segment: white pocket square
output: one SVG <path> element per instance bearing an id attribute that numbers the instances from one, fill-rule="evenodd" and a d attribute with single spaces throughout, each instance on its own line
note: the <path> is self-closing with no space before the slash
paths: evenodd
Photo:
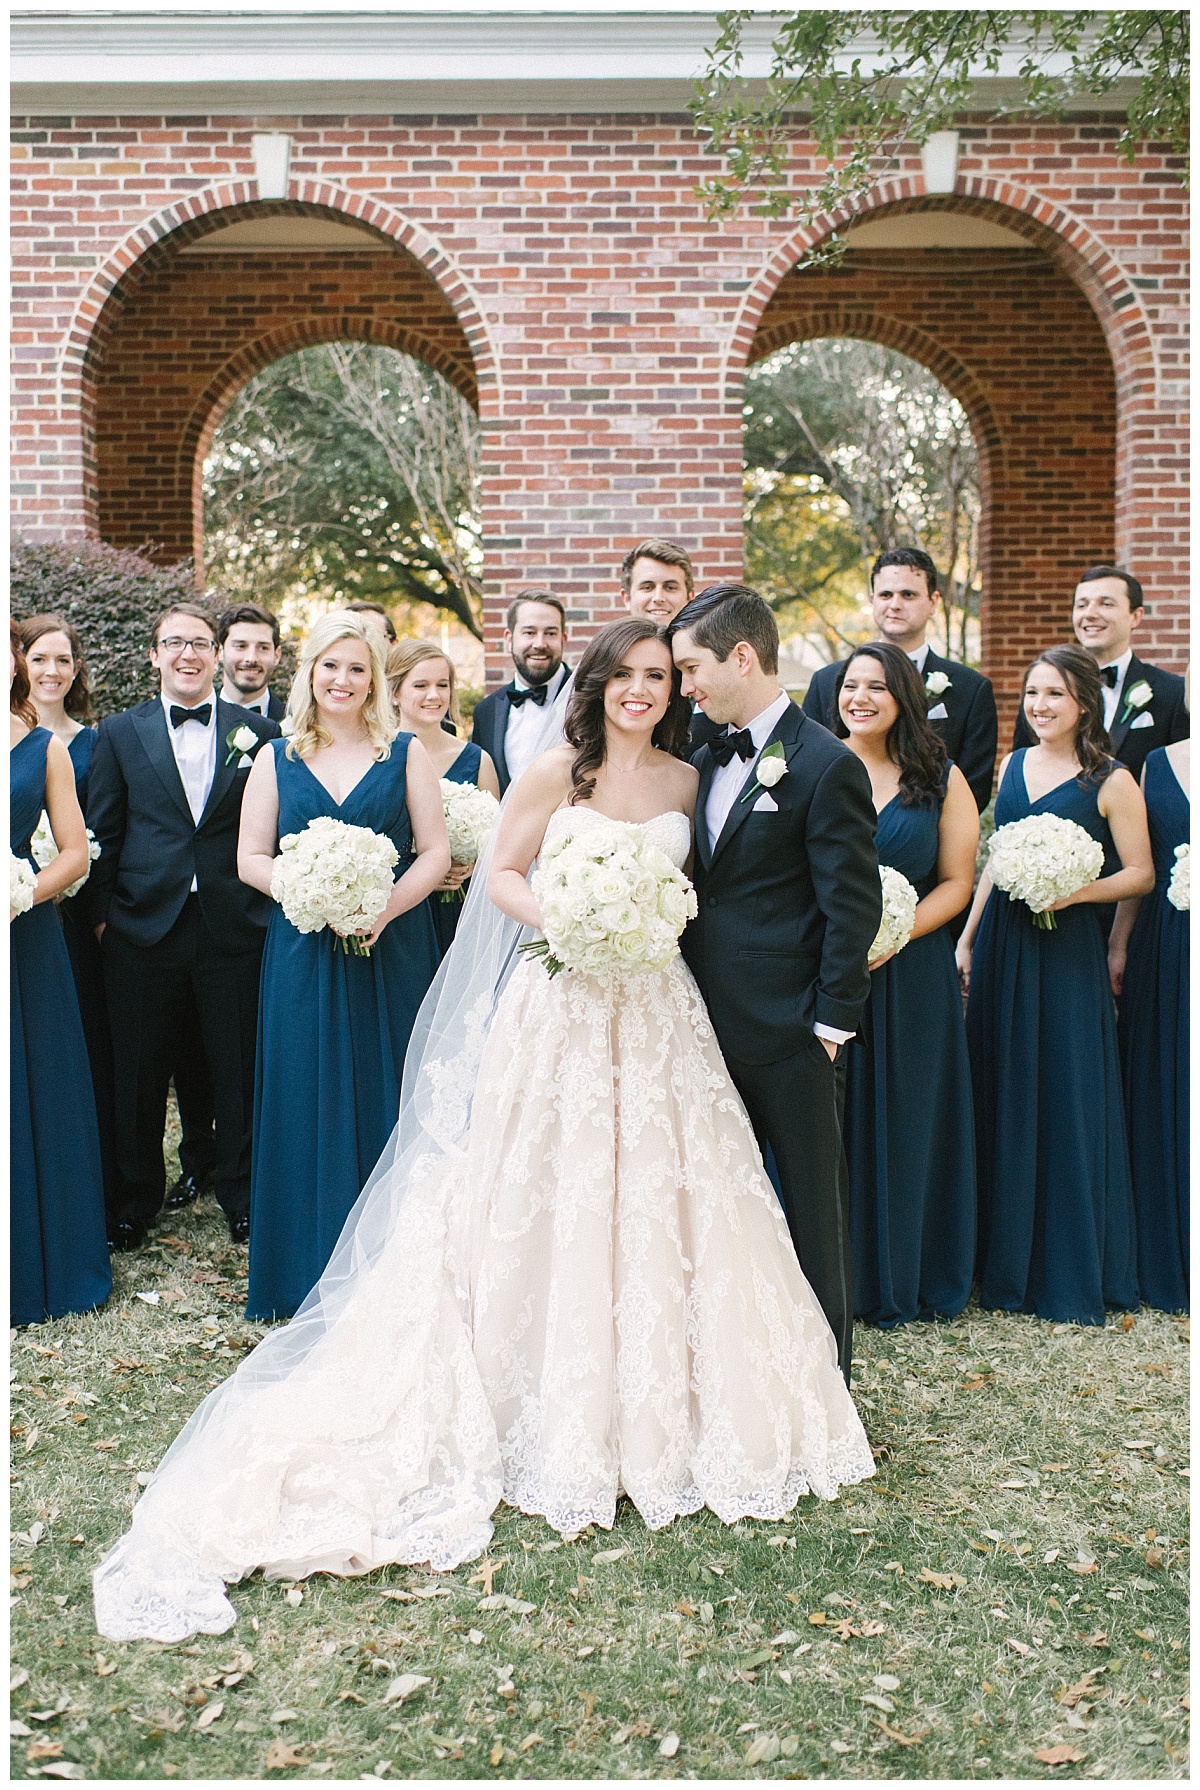
<path id="1" fill-rule="evenodd" d="M 240 770 L 245 769 L 249 769 L 252 765 L 253 761 L 250 756 L 243 754 L 238 760 L 236 768 Z"/>
<path id="2" fill-rule="evenodd" d="M 943 719 L 948 719 L 948 712 L 944 703 L 940 702 L 927 711 L 926 720 Z"/>
<path id="3" fill-rule="evenodd" d="M 1153 716 L 1147 712 L 1143 712 L 1135 717 L 1130 724 L 1130 730 L 1153 726 L 1154 722 Z"/>
<path id="4" fill-rule="evenodd" d="M 764 791 L 753 804 L 753 812 L 779 812 L 778 804 L 768 792 Z"/>

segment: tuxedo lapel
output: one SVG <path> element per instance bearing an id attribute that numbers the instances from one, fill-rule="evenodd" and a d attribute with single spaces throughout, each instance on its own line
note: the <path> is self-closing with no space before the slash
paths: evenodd
<path id="1" fill-rule="evenodd" d="M 697 850 L 706 871 L 711 866 L 712 851 L 709 839 L 706 812 L 707 802 L 715 767 L 715 762 L 710 747 L 704 747 L 695 811 L 694 837 Z"/>
<path id="2" fill-rule="evenodd" d="M 1146 677 L 1147 669 L 1134 654 L 1131 658 L 1125 677 L 1109 737 L 1112 753 L 1116 757 L 1128 734 L 1134 713 L 1126 714 L 1128 692 L 1140 681 L 1149 681 Z M 1120 719 L 1125 714 L 1125 720 Z"/>
<path id="3" fill-rule="evenodd" d="M 243 754 L 232 752 L 227 744 L 227 737 L 239 724 L 239 713 L 244 717 L 244 712 L 217 699 L 216 722 L 217 741 L 216 762 L 213 780 L 206 803 L 197 826 L 201 828 L 215 811 L 233 783 L 237 770 L 238 760 Z"/>
<path id="4" fill-rule="evenodd" d="M 131 716 L 135 731 L 150 762 L 167 792 L 175 803 L 190 832 L 195 825 L 171 744 L 166 716 L 160 701 L 156 700 Z"/>
<path id="5" fill-rule="evenodd" d="M 744 823 L 753 808 L 753 803 L 743 799 L 747 789 L 753 786 L 761 753 L 753 770 L 747 777 L 737 795 L 719 836 L 712 849 L 711 860 L 715 862 Z M 785 744 L 786 761 L 789 765 L 802 743 L 800 736 L 802 729 L 801 713 L 794 703 L 789 703 L 764 745 L 763 751 L 778 740 Z"/>

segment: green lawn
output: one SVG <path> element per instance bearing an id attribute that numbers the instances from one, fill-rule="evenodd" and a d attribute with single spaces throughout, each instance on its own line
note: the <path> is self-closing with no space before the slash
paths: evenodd
<path id="1" fill-rule="evenodd" d="M 255 1580 L 235 1591 L 237 1629 L 180 1646 L 104 1644 L 92 1628 L 89 1571 L 126 1524 L 137 1486 L 196 1402 L 261 1332 L 242 1321 L 246 1260 L 207 1199 L 137 1256 L 117 1258 L 117 1288 L 106 1312 L 25 1331 L 13 1340 L 13 1776 L 236 1778 L 281 1777 L 1184 1777 L 1187 1773 L 1187 1328 L 1181 1321 L 1150 1313 L 1094 1331 L 971 1312 L 953 1324 L 857 1334 L 856 1392 L 881 1463 L 877 1480 L 830 1506 L 804 1500 L 792 1522 L 724 1527 L 708 1513 L 651 1536 L 627 1506 L 613 1529 L 563 1545 L 537 1520 L 502 1514 L 484 1574 L 473 1564 L 442 1580 L 402 1568 L 353 1582 L 318 1578 L 297 1591 Z M 1079 1755 L 1055 1766 L 1035 1754 L 1057 1746 Z M 479 1607 L 489 1592 L 522 1606 Z"/>

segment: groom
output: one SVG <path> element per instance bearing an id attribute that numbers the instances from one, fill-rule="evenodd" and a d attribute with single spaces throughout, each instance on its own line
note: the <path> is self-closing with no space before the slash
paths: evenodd
<path id="1" fill-rule="evenodd" d="M 848 749 L 794 705 L 777 680 L 779 635 L 772 611 L 755 590 L 723 583 L 707 588 L 676 616 L 669 629 L 684 694 L 725 730 L 694 754 L 700 777 L 695 819 L 694 880 L 699 912 L 682 937 L 682 949 L 707 1004 L 721 1049 L 761 1145 L 773 1151 L 787 1220 L 800 1265 L 833 1330 L 841 1370 L 849 1384 L 853 1314 L 847 1181 L 841 1133 L 840 1056 L 856 1029 L 870 988 L 866 960 L 881 919 L 881 889 L 874 843 L 875 811 L 866 768 Z"/>

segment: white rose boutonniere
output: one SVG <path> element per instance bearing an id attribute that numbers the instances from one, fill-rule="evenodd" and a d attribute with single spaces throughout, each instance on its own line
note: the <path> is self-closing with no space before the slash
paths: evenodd
<path id="1" fill-rule="evenodd" d="M 750 786 L 741 796 L 740 801 L 747 801 L 762 791 L 775 788 L 788 772 L 785 749 L 782 741 L 775 741 L 764 749 L 758 761 L 754 778 Z"/>
<path id="2" fill-rule="evenodd" d="M 1125 693 L 1123 710 L 1120 720 L 1122 724 L 1130 719 L 1134 713 L 1146 707 L 1152 700 L 1153 692 L 1149 682 L 1140 680 Z"/>
<path id="3" fill-rule="evenodd" d="M 226 739 L 227 753 L 226 766 L 236 758 L 247 754 L 258 744 L 258 736 L 252 728 L 247 725 L 243 725 L 229 732 Z"/>
<path id="4" fill-rule="evenodd" d="M 942 695 L 951 685 L 951 678 L 943 672 L 935 671 L 929 674 L 925 681 L 925 689 L 929 696 L 936 699 Z"/>

